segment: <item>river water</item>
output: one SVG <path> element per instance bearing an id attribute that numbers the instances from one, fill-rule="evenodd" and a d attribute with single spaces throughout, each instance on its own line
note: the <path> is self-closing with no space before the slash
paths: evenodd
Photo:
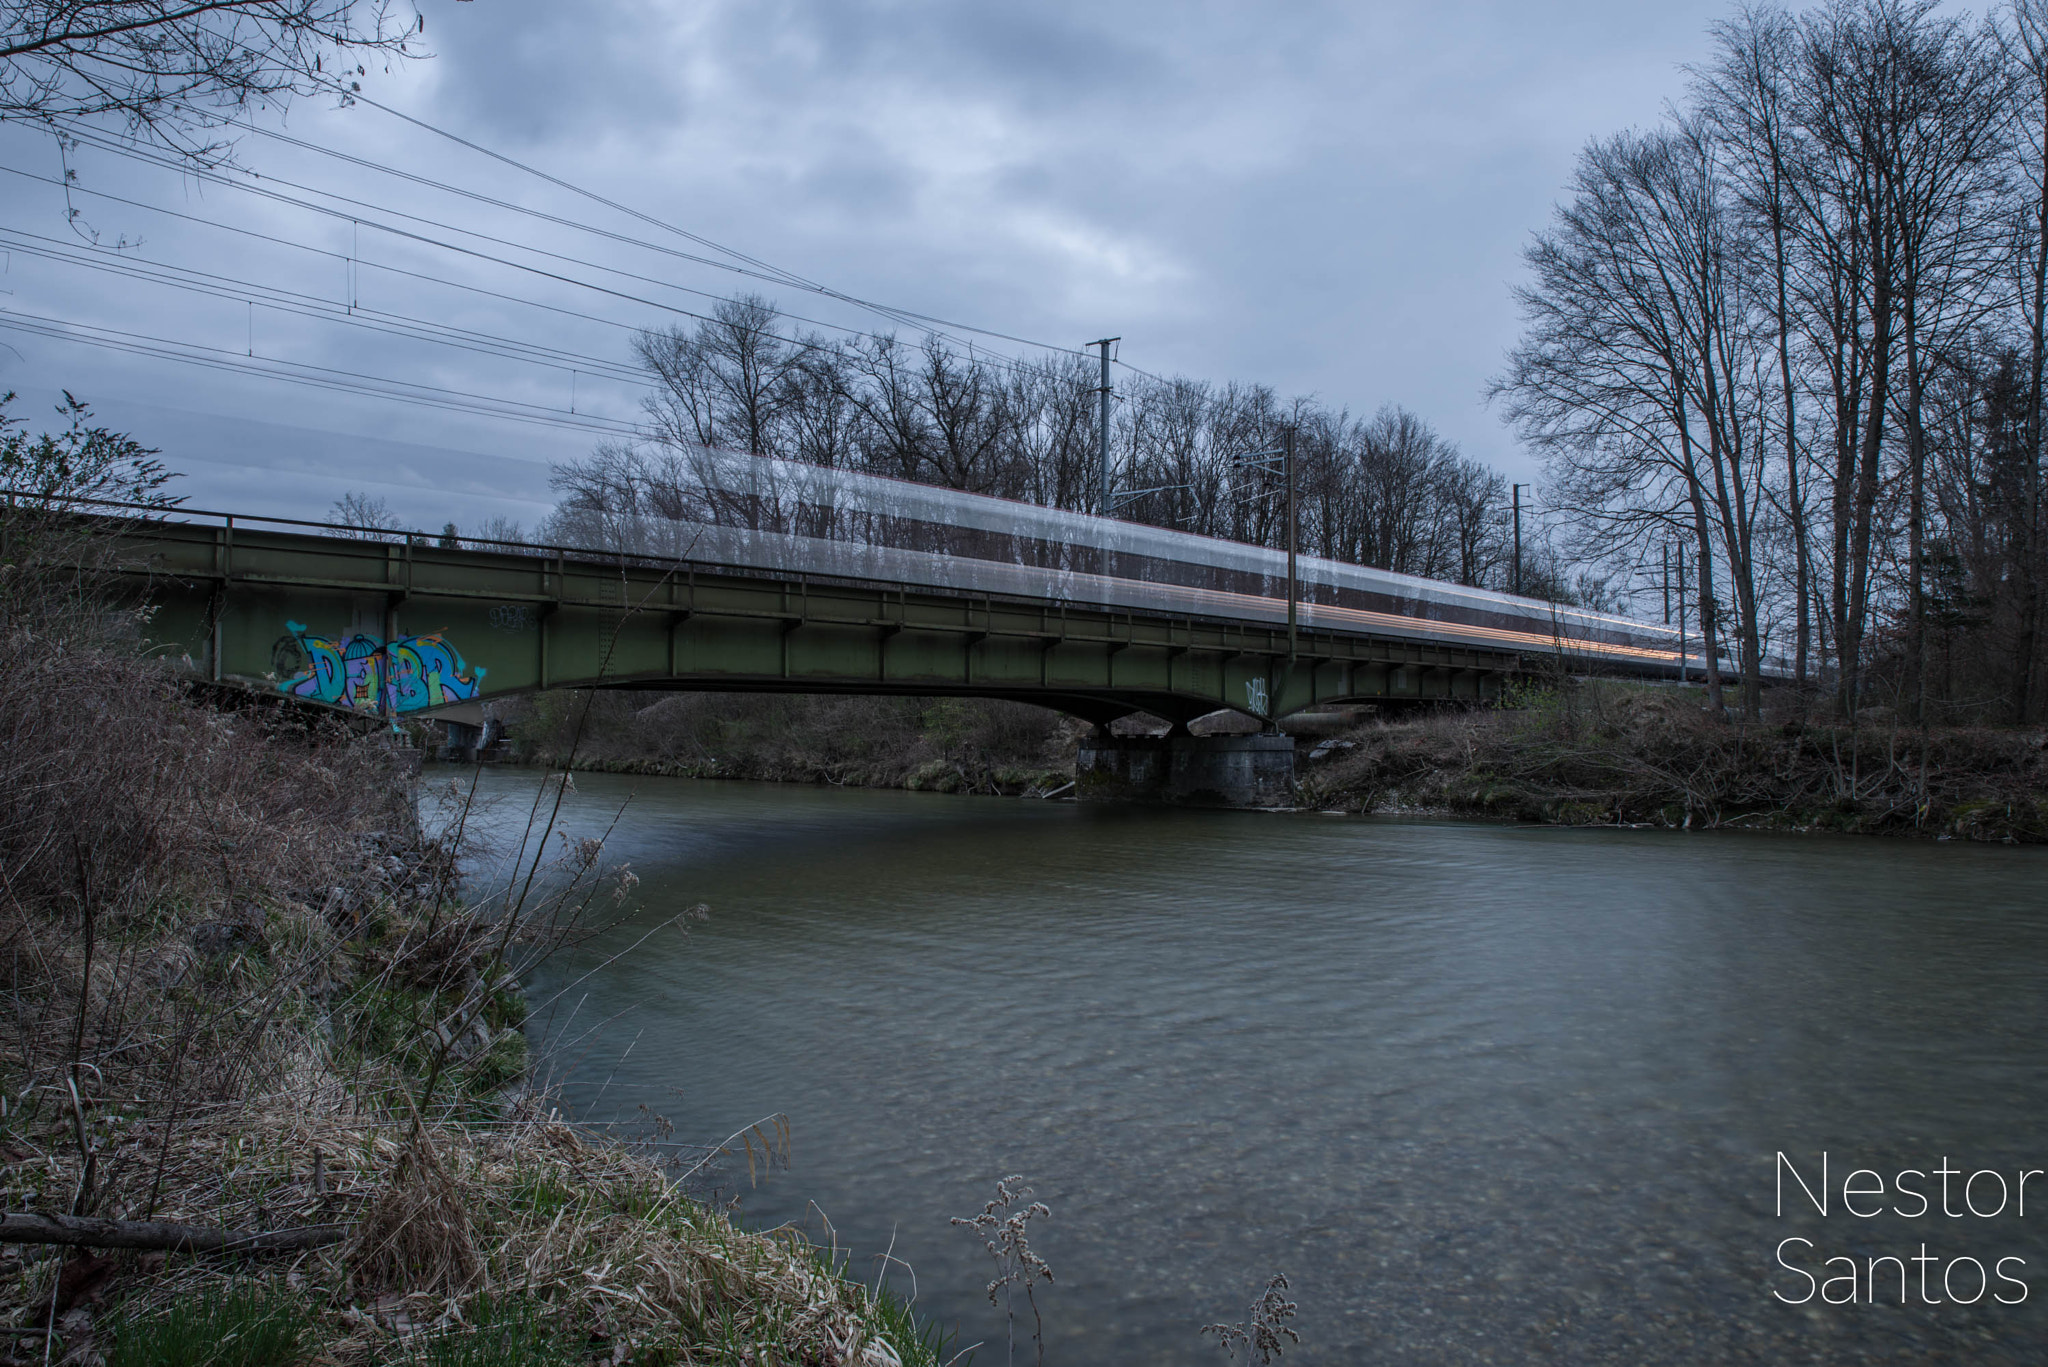
<path id="1" fill-rule="evenodd" d="M 2048 852 L 1939 843 L 1542 828 L 1328 816 L 1121 809 L 1006 799 L 580 775 L 565 820 L 578 836 L 615 824 L 607 850 L 641 877 L 633 925 L 557 960 L 530 986 L 538 998 L 587 973 L 554 1027 L 571 1103 L 594 1120 L 660 1111 L 684 1138 L 711 1141 L 771 1112 L 790 1117 L 794 1164 L 743 1195 L 746 1220 L 830 1222 L 868 1276 L 886 1249 L 915 1270 L 918 1306 L 1003 1364 L 1003 1318 L 987 1302 L 988 1257 L 949 1217 L 974 1213 L 1002 1174 L 1022 1173 L 1053 1213 L 1031 1231 L 1057 1282 L 1040 1290 L 1049 1364 L 1224 1362 L 1199 1325 L 1238 1318 L 1272 1272 L 1290 1277 L 1302 1341 L 1287 1363 L 2048 1362 L 2048 1176 L 2019 1177 L 2048 1165 Z M 482 780 L 500 830 L 519 825 L 538 777 L 496 770 Z M 669 931 L 605 967 L 633 932 L 700 901 L 712 916 L 686 940 Z M 1885 1193 L 1842 1200 L 1843 1180 Z M 1933 1197 L 1919 1218 L 1904 1187 Z"/>

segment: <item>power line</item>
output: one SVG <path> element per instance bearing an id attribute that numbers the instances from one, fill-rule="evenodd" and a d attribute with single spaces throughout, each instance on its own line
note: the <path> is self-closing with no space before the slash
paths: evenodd
<path id="1" fill-rule="evenodd" d="M 186 167 L 134 145 L 84 132 L 68 132 L 66 136 L 121 156 L 340 221 L 370 227 L 398 238 L 537 274 L 565 283 L 605 291 L 604 287 L 492 255 L 326 205 L 310 202 L 212 171 Z M 552 250 L 277 177 L 262 177 L 273 183 L 333 200 L 356 209 L 383 214 L 542 257 L 713 300 L 732 302 L 725 296 L 677 285 L 668 281 Z M 622 293 L 618 297 L 712 322 L 707 316 Z M 839 325 L 800 319 L 857 335 L 869 335 Z M 74 183 L 68 188 L 83 189 Z"/>
<path id="2" fill-rule="evenodd" d="M 107 256 L 73 248 L 57 240 L 0 225 L 0 242 L 26 255 L 214 297 L 261 305 L 272 310 L 455 347 L 558 369 L 569 369 L 643 387 L 652 387 L 644 373 L 614 361 L 363 307 L 359 302 L 354 307 L 272 286 L 127 256 Z"/>
<path id="3" fill-rule="evenodd" d="M 245 302 L 262 302 L 266 307 L 426 340 L 465 345 L 450 334 L 460 334 L 483 343 L 466 348 L 559 368 L 586 369 L 640 385 L 649 385 L 638 373 L 624 374 L 615 363 L 486 334 L 448 328 L 393 314 L 381 314 L 398 327 L 380 326 L 380 311 L 356 307 L 351 314 L 347 305 L 178 266 L 73 249 L 42 252 L 16 244 L 26 254 L 41 254 L 71 264 L 141 277 L 173 288 L 196 288 L 201 292 Z M 23 327 L 17 314 L 15 330 L 133 353 L 204 365 L 376 397 L 384 397 L 457 411 L 572 428 L 622 434 L 622 426 L 572 420 L 582 416 L 551 414 L 542 418 L 524 410 L 536 407 L 522 404 L 519 412 L 492 407 L 490 396 L 465 396 L 478 402 L 453 403 L 393 392 L 386 381 L 349 372 L 335 372 L 368 382 L 339 385 L 250 364 L 221 348 L 204 348 L 218 355 L 206 362 L 172 348 L 198 346 L 153 338 L 138 342 L 69 334 L 57 330 L 57 320 L 45 320 L 49 327 Z M 81 186 L 71 186 L 75 192 L 182 221 L 337 260 L 347 259 L 345 253 Z M 605 325 L 639 331 L 632 325 L 531 299 L 372 261 L 362 263 L 386 272 Z M 472 251 L 455 246 L 456 251 L 636 303 L 698 319 L 704 316 L 670 305 Z M 0 165 L 0 171 L 52 187 L 60 185 L 55 179 Z M 54 240 L 15 229 L 0 229 L 22 238 L 48 243 Z M 198 284 L 163 278 L 170 272 L 199 277 Z M 816 345 L 807 341 L 768 334 L 797 347 Z M 208 280 L 239 288 L 206 288 Z M 432 335 L 424 335 L 413 328 L 427 329 Z M 279 366 L 298 363 L 274 362 Z M 83 331 L 92 325 L 77 325 Z"/>
<path id="4" fill-rule="evenodd" d="M 110 139 L 83 128 L 65 133 L 83 144 L 137 161 L 361 227 L 367 226 L 392 236 L 706 322 L 735 327 L 802 349 L 818 349 L 817 340 L 783 335 L 764 328 L 746 328 L 693 311 L 442 240 L 341 209 L 315 203 L 211 171 L 187 167 L 129 142 Z M 601 263 L 277 177 L 264 177 L 274 183 L 370 211 L 641 283 L 730 304 L 737 300 Z M 982 352 L 984 361 L 1017 371 L 1057 378 L 1056 372 L 1022 359 Z M 842 325 L 777 311 L 779 316 L 875 341 L 893 340 L 881 335 Z M 70 182 L 60 182 L 11 168 L 0 168 L 68 190 L 119 199 Z M 972 356 L 973 345 L 961 343 Z"/>
<path id="5" fill-rule="evenodd" d="M 637 436 L 634 426 L 597 415 L 580 415 L 516 400 L 394 380 L 341 369 L 268 358 L 245 357 L 225 349 L 0 309 L 0 327 L 46 338 L 97 346 L 116 351 L 177 361 L 209 369 L 245 373 L 338 392 L 383 398 L 456 412 L 617 436 Z"/>
<path id="6" fill-rule="evenodd" d="M 361 218 L 256 187 L 240 185 L 233 181 L 217 180 L 216 182 L 288 205 L 348 222 L 370 226 L 397 238 L 440 249 L 650 308 L 704 322 L 715 323 L 715 318 L 673 305 L 456 244 L 444 242 L 410 230 Z M 473 287 L 373 262 L 367 262 L 358 257 L 237 227 L 76 185 L 64 186 L 61 181 L 10 167 L 0 167 L 0 171 L 47 184 L 160 213 L 198 224 L 215 227 L 322 254 L 338 260 L 353 260 L 376 268 L 465 289 Z M 517 243 L 505 242 L 508 246 L 549 256 L 670 288 L 665 282 L 523 246 Z M 764 329 L 751 329 L 754 333 L 803 349 L 817 349 L 816 342 L 769 332 Z M 484 234 L 471 234 L 488 240 L 501 241 Z M 414 217 L 394 210 L 401 217 Z M 467 230 L 450 228 L 459 233 Z"/>
<path id="7" fill-rule="evenodd" d="M 510 212 L 525 215 L 541 221 L 585 232 L 620 244 L 637 247 L 696 264 L 727 270 L 778 285 L 795 283 L 779 273 L 732 267 L 728 264 L 501 199 L 426 176 L 305 140 L 273 129 L 230 119 L 230 126 L 350 164 Z M 326 192 L 302 185 L 294 186 L 316 194 Z M 819 326 L 839 326 L 802 318 Z M 711 292 L 693 291 L 720 298 Z"/>
<path id="8" fill-rule="evenodd" d="M 874 312 L 878 315 L 911 325 L 923 324 L 935 329 L 955 329 L 1052 352 L 1087 358 L 1080 348 L 1059 346 L 870 301 L 831 288 L 674 225 L 475 142 L 352 90 L 343 92 L 338 83 L 326 81 L 330 88 L 381 112 L 596 203 L 772 274 L 781 282 Z"/>
<path id="9" fill-rule="evenodd" d="M 345 83 L 316 71 L 309 78 L 347 103 L 360 103 L 586 199 L 767 272 L 785 283 L 866 309 L 896 321 L 925 323 L 936 328 L 953 328 L 1087 359 L 1082 349 L 1054 345 L 881 304 L 841 292 L 684 229 L 461 136 L 421 118 L 403 112 L 362 93 L 360 83 Z M 1112 362 L 1157 383 L 1167 383 L 1163 378 L 1116 359 Z M 225 41 L 253 56 L 264 55 L 229 34 Z M 208 112 L 181 106 L 203 120 L 212 117 Z M 263 132 L 252 125 L 240 124 L 230 117 L 224 123 Z"/>
<path id="10" fill-rule="evenodd" d="M 347 254 L 248 228 L 76 185 L 70 191 L 216 230 L 341 261 L 347 260 Z M 358 259 L 358 263 L 391 274 L 543 310 L 628 331 L 643 331 L 639 325 L 577 311 L 526 297 L 406 269 L 385 263 Z M 0 171 L 51 186 L 61 186 L 63 182 L 12 167 L 0 166 Z M 696 319 L 704 318 L 699 315 L 651 300 L 620 294 L 621 298 Z"/>
<path id="11" fill-rule="evenodd" d="M 322 388 L 395 399 L 449 410 L 588 430 L 631 431 L 614 420 L 564 414 L 539 406 L 457 391 L 410 385 L 360 373 L 266 359 L 259 365 L 252 354 L 242 358 L 224 350 L 83 324 L 74 325 L 12 313 L 7 324 L 18 331 L 220 369 L 235 370 Z M 18 247 L 29 254 L 223 298 L 230 298 L 312 318 L 337 321 L 422 341 L 438 342 L 508 359 L 625 379 L 624 368 L 615 363 L 485 333 L 453 328 L 401 315 L 334 305 L 317 297 L 164 263 L 141 264 L 134 259 L 98 259 L 82 254 Z M 277 180 L 294 189 L 525 252 L 657 286 L 712 298 L 721 297 L 609 266 L 348 197 L 315 187 Z M 400 238 L 626 301 L 707 322 L 717 321 L 688 310 L 480 251 L 372 220 L 368 226 Z M 363 218 L 213 173 L 193 173 L 192 168 L 143 153 L 132 145 L 122 145 L 80 129 L 79 142 L 183 174 L 200 174 L 200 178 L 305 211 L 362 224 Z M 361 259 L 355 252 L 344 255 L 302 243 L 132 200 L 7 167 L 0 167 L 24 178 L 203 225 L 355 263 Z M 709 265 L 723 265 L 587 225 L 523 208 L 346 154 L 328 152 L 339 158 L 503 208 L 647 249 Z M 373 262 L 361 262 L 379 270 L 619 327 L 630 325 L 504 293 Z M 773 272 L 773 283 L 810 283 L 706 240 L 707 244 Z M 981 358 L 1015 369 L 1044 373 L 1043 368 L 1012 357 L 991 357 L 983 350 Z M 786 344 L 806 349 L 817 344 L 809 339 L 787 337 L 758 329 L 754 330 Z M 814 320 L 798 319 L 854 336 L 876 338 L 876 334 Z M 1067 350 L 981 329 L 967 329 L 1051 351 Z M 877 306 L 818 286 L 819 293 L 870 308 Z M 696 236 L 649 218 L 667 230 L 697 241 Z M 900 317 L 942 324 L 943 320 L 905 313 Z M 315 151 L 329 151 L 298 139 L 283 139 Z M 633 373 L 628 382 L 645 385 L 647 381 Z M 623 206 L 611 206 L 644 218 Z M 38 235 L 22 233 L 21 237 L 35 239 Z"/>

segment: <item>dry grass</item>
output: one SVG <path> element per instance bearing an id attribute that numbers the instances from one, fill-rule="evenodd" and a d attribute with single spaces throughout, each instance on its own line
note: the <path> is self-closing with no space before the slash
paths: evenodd
<path id="1" fill-rule="evenodd" d="M 341 1254 L 351 1292 L 373 1296 L 389 1293 L 458 1296 L 476 1288 L 483 1276 L 483 1256 L 460 1182 L 443 1159 L 430 1131 L 423 1130 L 403 1148 L 380 1176 L 374 1197 L 354 1220 Z"/>
<path id="2" fill-rule="evenodd" d="M 736 1342 L 790 1353 L 795 1361 L 892 1362 L 903 1360 L 874 1327 L 878 1307 L 862 1288 L 844 1281 L 792 1230 L 751 1235 L 682 1193 L 651 1158 L 627 1146 L 598 1142 L 532 1104 L 489 1126 L 434 1126 L 414 1145 L 402 1127 L 350 1103 L 350 1090 L 328 1085 L 256 1099 L 236 1110 L 174 1127 L 163 1217 L 196 1223 L 250 1224 L 344 1218 L 356 1227 L 345 1244 L 265 1269 L 266 1276 L 320 1292 L 322 1350 L 340 1362 L 373 1362 L 398 1354 L 409 1337 L 463 1324 L 465 1307 L 510 1295 L 548 1307 L 551 1320 L 597 1355 L 634 1360 L 715 1361 Z M 203 1295 L 249 1271 L 223 1262 L 142 1255 L 127 1258 L 116 1281 L 135 1314 Z M 17 1259 L 6 1267 L 16 1310 L 33 1310 L 50 1288 L 55 1259 L 24 1265 Z M 29 1160 L 56 1190 L 76 1184 L 76 1157 L 58 1149 Z M 146 1150 L 165 1140 L 143 1134 L 133 1141 Z"/>
<path id="3" fill-rule="evenodd" d="M 895 1364 L 929 1358 L 889 1324 L 890 1308 L 844 1277 L 795 1230 L 750 1233 L 684 1193 L 646 1151 L 594 1139 L 529 1099 L 488 1125 L 436 1125 L 412 1143 L 404 1126 L 359 1102 L 356 1092 L 309 1068 L 294 1087 L 172 1128 L 162 1218 L 233 1226 L 343 1219 L 354 1227 L 346 1243 L 257 1269 L 220 1260 L 124 1256 L 102 1301 L 126 1297 L 125 1313 L 138 1319 L 255 1276 L 302 1291 L 315 1319 L 311 1338 L 323 1360 L 346 1364 L 394 1361 L 437 1335 L 460 1334 L 482 1304 L 537 1306 L 562 1340 L 560 1360 L 671 1363 L 765 1361 Z M 17 1258 L 0 1265 L 13 1324 L 27 1322 L 51 1291 L 59 1262 Z M 76 1155 L 57 1149 L 33 1160 L 49 1189 L 68 1190 L 77 1180 Z M 70 1324 L 69 1345 L 95 1347 L 89 1318 Z M 164 1136 L 141 1132 L 132 1140 L 146 1160 Z"/>

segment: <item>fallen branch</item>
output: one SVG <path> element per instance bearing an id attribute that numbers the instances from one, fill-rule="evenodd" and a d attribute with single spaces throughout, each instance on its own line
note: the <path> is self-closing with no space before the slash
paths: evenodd
<path id="1" fill-rule="evenodd" d="M 242 1231 L 170 1223 L 28 1213 L 0 1212 L 0 1242 L 51 1244 L 82 1247 L 201 1252 L 296 1252 L 341 1241 L 348 1227 L 336 1223 L 267 1231 Z"/>

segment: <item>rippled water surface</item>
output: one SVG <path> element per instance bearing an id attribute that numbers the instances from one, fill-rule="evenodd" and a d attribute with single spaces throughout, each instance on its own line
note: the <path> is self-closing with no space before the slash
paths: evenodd
<path id="1" fill-rule="evenodd" d="M 2048 1169 L 2048 860 L 2041 852 L 1945 844 L 1527 828 L 1260 814 L 1138 810 L 884 792 L 579 775 L 568 826 L 587 835 L 620 815 L 609 849 L 641 876 L 642 925 L 702 901 L 713 915 L 685 944 L 667 933 L 606 968 L 624 934 L 556 961 L 539 992 L 591 970 L 574 1030 L 617 1016 L 579 1048 L 571 1099 L 595 1117 L 653 1106 L 705 1141 L 778 1110 L 793 1123 L 795 1164 L 744 1200 L 752 1221 L 803 1220 L 815 1201 L 864 1269 L 887 1247 L 916 1269 L 919 1305 L 1002 1363 L 1002 1325 L 983 1295 L 986 1256 L 948 1217 L 973 1212 L 1002 1173 L 1025 1173 L 1054 1213 L 1033 1240 L 1058 1277 L 1043 1295 L 1049 1364 L 1223 1362 L 1196 1327 L 1237 1316 L 1272 1271 L 1291 1277 L 1304 1341 L 1287 1363 L 2048 1362 L 2048 1177 L 2032 1179 L 2029 1215 L 1943 1216 L 1924 1217 L 1775 1214 L 1774 1157 L 1782 1149 L 1816 1185 L 1822 1150 L 1837 1188 L 1848 1169 Z M 1813 1270 L 1828 1256 L 1971 1256 L 2029 1280 L 2025 1303 L 1923 1306 L 1902 1307 L 1882 1264 L 1877 1305 L 1780 1304 L 1813 1286 L 1772 1261 L 1788 1236 L 1810 1239 Z M 518 825 L 535 775 L 488 773 L 499 827 Z"/>

